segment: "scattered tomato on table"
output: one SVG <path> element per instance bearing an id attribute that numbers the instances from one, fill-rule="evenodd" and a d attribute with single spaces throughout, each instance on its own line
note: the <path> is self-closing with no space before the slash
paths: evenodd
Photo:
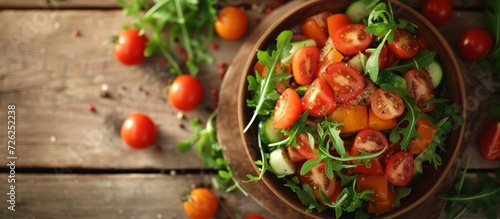
<path id="1" fill-rule="evenodd" d="M 473 28 L 466 31 L 462 36 L 459 41 L 459 53 L 463 60 L 471 62 L 474 61 L 481 57 L 485 56 L 487 54 L 492 50 L 493 46 L 493 40 L 491 34 L 485 30 L 480 28 Z"/>
<path id="2" fill-rule="evenodd" d="M 203 98 L 203 88 L 199 80 L 195 77 L 190 75 L 185 74 L 176 77 L 173 81 L 168 90 L 168 98 L 171 105 L 175 108 L 182 111 L 188 111 L 192 110 L 198 106 L 201 102 Z"/>
<path id="3" fill-rule="evenodd" d="M 213 217 L 217 211 L 219 203 L 217 197 L 209 190 L 205 188 L 195 188 L 188 194 L 184 197 L 180 197 L 183 202 L 183 207 L 186 214 L 192 219 L 209 219 Z"/>
<path id="4" fill-rule="evenodd" d="M 248 27 L 248 19 L 244 11 L 236 7 L 232 6 L 227 6 L 219 11 L 217 19 L 214 23 L 215 30 L 218 35 L 222 38 L 228 40 L 236 40 L 240 38 L 245 34 Z"/>
<path id="5" fill-rule="evenodd" d="M 483 130 L 481 134 L 479 135 L 478 140 L 478 146 L 479 152 L 482 158 L 486 160 L 492 161 L 496 160 L 500 158 L 500 122 L 494 121 L 488 124 Z"/>
<path id="6" fill-rule="evenodd" d="M 157 135 L 157 130 L 155 125 L 151 119 L 147 115 L 140 113 L 133 113 L 126 118 L 123 123 L 121 127 L 121 136 L 124 142 L 128 145 L 133 148 L 139 149 L 143 149 L 148 147 L 153 144 L 156 139 Z"/>
<path id="7" fill-rule="evenodd" d="M 423 4 L 422 9 L 422 13 L 429 21 L 435 25 L 440 25 L 445 23 L 450 20 L 452 16 L 454 11 L 453 8 L 453 4 L 451 0 L 426 0 Z"/>
<path id="8" fill-rule="evenodd" d="M 114 55 L 117 60 L 123 64 L 128 65 L 134 65 L 142 63 L 146 59 L 144 53 L 148 39 L 145 35 L 140 35 L 138 30 L 134 29 L 128 29 L 122 31 L 118 37 L 115 45 L 114 46 Z"/>
<path id="9" fill-rule="evenodd" d="M 266 219 L 262 216 L 257 214 L 253 214 L 249 215 L 245 216 L 245 218 L 243 219 Z"/>

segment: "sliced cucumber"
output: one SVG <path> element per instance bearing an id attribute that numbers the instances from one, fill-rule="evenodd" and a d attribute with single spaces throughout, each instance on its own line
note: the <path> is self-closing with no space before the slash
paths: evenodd
<path id="1" fill-rule="evenodd" d="M 278 129 L 273 126 L 273 117 L 271 116 L 261 121 L 259 125 L 259 134 L 261 138 L 262 143 L 267 144 L 278 142 L 284 139 L 285 137 L 283 133 L 282 134 L 281 129 Z"/>
<path id="2" fill-rule="evenodd" d="M 295 170 L 295 164 L 290 160 L 286 154 L 286 148 L 284 147 L 279 147 L 271 152 L 269 158 L 269 164 L 274 171 L 278 176 L 283 175 L 287 175 L 294 174 Z"/>
<path id="3" fill-rule="evenodd" d="M 418 179 L 420 178 L 423 173 L 423 162 L 426 160 L 423 157 L 419 156 L 417 156 L 414 160 L 414 171 L 413 176 L 410 183 L 412 183 Z"/>
<path id="4" fill-rule="evenodd" d="M 303 39 L 305 40 L 296 41 L 291 43 L 292 47 L 290 51 L 290 55 L 282 59 L 281 62 L 285 64 L 291 63 L 294 55 L 300 48 L 308 46 L 315 46 L 317 45 L 315 41 L 312 39 Z"/>
<path id="5" fill-rule="evenodd" d="M 358 54 L 351 58 L 347 63 L 352 66 L 359 72 L 364 72 L 365 65 L 367 60 L 365 55 L 361 53 L 358 53 Z"/>
<path id="6" fill-rule="evenodd" d="M 436 61 L 434 61 L 425 69 L 429 72 L 433 85 L 434 88 L 438 87 L 442 79 L 443 75 L 443 71 L 441 65 Z"/>
<path id="7" fill-rule="evenodd" d="M 378 79 L 376 83 L 377 84 L 381 85 L 382 84 L 389 84 L 397 88 L 407 89 L 407 84 L 405 79 L 399 75 L 396 74 L 392 72 L 382 69 L 380 69 Z"/>
<path id="8" fill-rule="evenodd" d="M 360 1 L 353 1 L 348 7 L 345 14 L 348 16 L 353 23 L 360 23 L 363 19 L 368 17 L 373 8 L 373 7 L 368 8 L 365 4 Z"/>

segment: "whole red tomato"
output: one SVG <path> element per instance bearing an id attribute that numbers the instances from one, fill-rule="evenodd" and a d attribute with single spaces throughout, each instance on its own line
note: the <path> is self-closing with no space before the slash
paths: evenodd
<path id="1" fill-rule="evenodd" d="M 126 65 L 134 65 L 142 63 L 145 59 L 144 53 L 148 39 L 145 35 L 139 35 L 139 31 L 134 29 L 128 29 L 121 32 L 114 47 L 114 54 L 116 59 L 122 63 Z"/>
<path id="2" fill-rule="evenodd" d="M 451 19 L 454 10 L 453 9 L 453 4 L 451 0 L 426 0 L 423 4 L 422 10 L 422 14 L 432 23 L 435 25 L 440 25 L 445 23 Z"/>
<path id="3" fill-rule="evenodd" d="M 191 192 L 187 197 L 183 197 L 183 207 L 186 214 L 192 219 L 209 219 L 213 217 L 218 209 L 218 200 L 214 194 L 209 190 L 205 188 L 194 188 Z"/>
<path id="4" fill-rule="evenodd" d="M 123 123 L 121 127 L 121 137 L 125 143 L 133 148 L 140 149 L 146 148 L 152 144 L 153 144 L 156 138 L 157 134 L 156 126 L 150 118 L 144 114 L 140 113 L 133 113 L 126 118 Z"/>
<path id="5" fill-rule="evenodd" d="M 245 33 L 248 27 L 248 19 L 245 13 L 240 9 L 236 7 L 232 6 L 227 6 L 219 11 L 218 17 L 214 24 L 215 29 L 217 33 L 221 38 L 229 40 L 236 40 L 242 37 Z"/>
<path id="6" fill-rule="evenodd" d="M 483 159 L 492 161 L 500 158 L 500 122 L 490 122 L 483 130 L 478 139 L 478 146 L 479 152 L 481 156 Z"/>
<path id="7" fill-rule="evenodd" d="M 266 219 L 262 216 L 257 214 L 250 214 L 252 215 L 248 215 L 243 219 Z"/>
<path id="8" fill-rule="evenodd" d="M 203 88 L 199 80 L 194 77 L 190 75 L 181 75 L 176 77 L 170 86 L 168 90 L 168 97 L 169 101 L 173 107 L 179 110 L 184 111 L 188 111 L 192 110 L 200 104 L 203 98 Z"/>
<path id="9" fill-rule="evenodd" d="M 493 41 L 491 35 L 486 31 L 482 29 L 478 28 L 472 28 L 465 32 L 462 36 L 459 42 L 459 53 L 464 60 L 472 62 L 485 55 L 493 48 Z"/>

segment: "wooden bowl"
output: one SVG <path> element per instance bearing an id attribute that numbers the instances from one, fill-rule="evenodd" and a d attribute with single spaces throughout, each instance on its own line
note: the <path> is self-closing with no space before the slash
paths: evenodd
<path id="1" fill-rule="evenodd" d="M 221 90 L 219 114 L 217 120 L 218 137 L 223 149 L 224 153 L 237 177 L 241 182 L 246 180 L 246 174 L 257 175 L 257 168 L 252 162 L 261 159 L 257 143 L 257 123 L 245 134 L 242 130 L 248 123 L 253 112 L 252 108 L 247 107 L 246 102 L 250 97 L 247 87 L 247 74 L 253 74 L 253 66 L 257 62 L 256 51 L 265 49 L 269 45 L 276 44 L 275 39 L 281 31 L 289 29 L 299 24 L 310 16 L 326 11 L 334 12 L 346 7 L 350 0 L 296 0 L 280 8 L 264 19 L 243 44 L 233 60 L 222 85 Z M 419 32 L 425 36 L 428 41 L 429 48 L 437 52 L 437 58 L 442 64 L 445 72 L 444 81 L 448 99 L 460 106 L 460 113 L 465 117 L 465 89 L 460 69 L 453 52 L 448 43 L 433 25 L 417 12 L 405 5 L 396 1 L 392 1 L 394 14 L 405 18 L 419 27 Z M 420 179 L 412 188 L 412 193 L 401 201 L 402 205 L 398 208 L 378 216 L 382 218 L 394 218 L 402 215 L 410 211 L 429 198 L 443 181 L 453 165 L 460 151 L 465 125 L 454 129 L 450 134 L 446 144 L 446 153 L 442 154 L 443 163 L 438 169 L 428 168 Z M 296 216 L 287 209 L 293 209 L 300 214 L 305 214 L 306 206 L 302 205 L 296 195 L 288 188 L 283 185 L 284 181 L 267 172 L 263 179 L 264 185 L 260 183 L 241 183 L 243 187 L 248 189 L 253 198 L 271 211 L 288 218 Z M 333 210 L 320 213 L 306 214 L 313 218 L 334 218 Z M 286 212 L 282 213 L 282 206 L 287 206 Z M 273 194 L 268 194 L 270 190 Z"/>

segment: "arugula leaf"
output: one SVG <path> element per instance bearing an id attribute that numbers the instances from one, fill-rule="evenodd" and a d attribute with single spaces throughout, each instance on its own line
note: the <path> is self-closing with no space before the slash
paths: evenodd
<path id="1" fill-rule="evenodd" d="M 218 170 L 218 178 L 214 177 L 212 179 L 212 183 L 215 188 L 225 192 L 229 192 L 237 189 L 247 196 L 247 192 L 242 188 L 234 176 L 233 172 L 228 162 L 224 159 L 220 145 L 216 137 L 216 129 L 213 123 L 218 111 L 217 108 L 209 117 L 206 124 L 206 127 L 203 129 L 198 119 L 192 119 L 190 122 L 193 129 L 194 133 L 189 139 L 185 140 L 179 141 L 177 146 L 180 152 L 185 152 L 191 149 L 192 146 L 195 145 L 196 152 L 199 153 L 204 164 L 211 168 Z"/>
<path id="2" fill-rule="evenodd" d="M 289 129 L 283 129 L 281 132 L 287 137 L 283 140 L 279 142 L 272 143 L 267 146 L 272 147 L 283 145 L 291 145 L 297 148 L 299 147 L 298 143 L 297 142 L 297 135 L 304 132 L 309 133 L 313 131 L 314 131 L 314 127 L 307 126 L 306 123 L 309 114 L 307 110 L 306 112 L 305 112 L 301 115 L 297 121 L 295 121 Z M 311 145 L 315 145 L 313 141 Z"/>
<path id="3" fill-rule="evenodd" d="M 477 183 L 473 183 L 470 179 L 466 178 L 466 175 L 470 159 L 470 156 L 467 161 L 464 169 L 460 171 L 458 178 L 455 183 L 454 190 L 440 195 L 440 198 L 448 201 L 446 208 L 446 211 L 448 218 L 457 218 L 468 210 L 476 214 L 482 205 L 485 214 L 487 218 L 492 219 L 497 217 L 496 213 L 498 204 L 500 206 L 500 179 L 497 177 L 500 176 L 500 170 L 497 171 L 494 178 L 483 172 L 476 172 L 476 179 Z"/>
<path id="4" fill-rule="evenodd" d="M 417 68 L 418 69 L 426 67 L 430 65 L 433 61 L 435 57 L 436 53 L 435 51 L 423 50 L 418 53 L 412 58 L 408 60 L 405 60 L 404 62 L 400 64 L 396 63 L 392 66 L 391 66 L 385 69 L 388 71 L 390 71 L 404 73 L 413 68 Z"/>
<path id="5" fill-rule="evenodd" d="M 291 45 L 291 41 L 293 34 L 291 30 L 285 30 L 278 35 L 277 40 L 277 46 L 276 50 L 273 50 L 270 55 L 267 51 L 257 51 L 257 57 L 259 61 L 267 67 L 267 72 L 265 78 L 261 80 L 253 80 L 261 85 L 257 87 L 252 87 L 250 91 L 254 91 L 254 95 L 253 100 L 247 100 L 247 105 L 255 107 L 254 113 L 251 118 L 249 122 L 242 132 L 248 131 L 258 115 L 268 115 L 274 106 L 275 105 L 269 106 L 269 104 L 265 104 L 268 100 L 274 101 L 278 99 L 277 92 L 273 89 L 276 81 L 282 80 L 279 74 L 275 74 L 275 68 L 278 62 L 284 57 L 288 56 L 290 53 Z M 249 78 L 254 76 L 247 76 L 249 80 L 252 80 Z M 258 88 L 255 90 L 253 89 Z"/>

